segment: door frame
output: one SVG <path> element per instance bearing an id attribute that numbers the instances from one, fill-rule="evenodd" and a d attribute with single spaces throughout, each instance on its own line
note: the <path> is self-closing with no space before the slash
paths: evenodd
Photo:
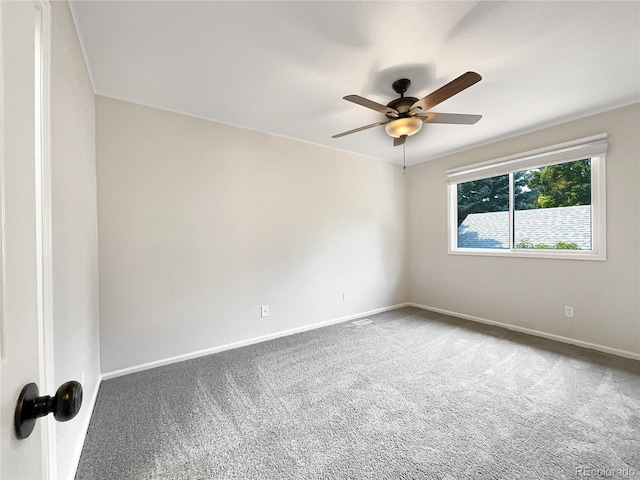
<path id="1" fill-rule="evenodd" d="M 36 94 L 36 148 L 37 216 L 40 225 L 37 245 L 39 260 L 39 299 L 40 305 L 38 319 L 40 362 L 40 382 L 43 395 L 54 395 L 56 388 L 55 382 L 54 345 L 53 271 L 52 216 L 52 169 L 51 146 L 51 51 L 52 15 L 49 0 L 35 0 L 36 20 L 36 77 L 39 90 Z M 43 465 L 50 479 L 57 478 L 57 460 L 55 420 L 48 415 L 42 422 L 42 439 Z"/>

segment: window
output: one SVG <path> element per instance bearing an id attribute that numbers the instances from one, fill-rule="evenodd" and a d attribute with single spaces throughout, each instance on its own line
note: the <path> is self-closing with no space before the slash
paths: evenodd
<path id="1" fill-rule="evenodd" d="M 607 148 L 606 133 L 551 147 L 448 171 L 449 189 L 449 252 L 455 254 L 495 255 L 602 260 L 606 260 L 605 241 L 605 156 Z"/>

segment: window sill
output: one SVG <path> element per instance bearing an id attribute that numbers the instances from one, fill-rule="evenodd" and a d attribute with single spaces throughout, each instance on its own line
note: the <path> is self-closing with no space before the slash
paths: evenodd
<path id="1" fill-rule="evenodd" d="M 505 249 L 459 249 L 449 249 L 449 255 L 489 256 L 516 257 L 521 258 L 542 258 L 562 260 L 578 260 L 601 261 L 606 261 L 606 253 L 594 251 L 561 251 L 557 250 L 553 251 L 543 251 L 532 249 L 513 249 L 509 250 Z"/>

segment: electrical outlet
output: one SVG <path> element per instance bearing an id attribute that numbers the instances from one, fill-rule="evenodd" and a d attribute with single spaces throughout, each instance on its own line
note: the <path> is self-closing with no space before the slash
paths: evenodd
<path id="1" fill-rule="evenodd" d="M 345 302 L 349 300 L 349 296 L 348 292 L 343 292 L 343 301 Z"/>
<path id="2" fill-rule="evenodd" d="M 267 305 L 265 305 L 261 307 L 261 317 L 268 317 L 269 315 L 269 306 Z"/>
<path id="3" fill-rule="evenodd" d="M 574 316 L 574 311 L 572 306 L 565 306 L 565 317 L 573 318 Z"/>

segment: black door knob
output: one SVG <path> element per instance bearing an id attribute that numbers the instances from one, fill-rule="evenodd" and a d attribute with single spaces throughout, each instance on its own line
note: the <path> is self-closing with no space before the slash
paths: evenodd
<path id="1" fill-rule="evenodd" d="M 83 396 L 82 385 L 78 382 L 72 380 L 61 385 L 58 389 L 54 397 L 48 396 L 39 396 L 38 386 L 34 383 L 27 384 L 22 390 L 19 396 L 14 418 L 14 422 L 16 434 L 19 439 L 25 439 L 31 434 L 35 426 L 35 421 L 39 418 L 52 413 L 57 421 L 67 421 L 75 417 L 81 408 Z"/>

